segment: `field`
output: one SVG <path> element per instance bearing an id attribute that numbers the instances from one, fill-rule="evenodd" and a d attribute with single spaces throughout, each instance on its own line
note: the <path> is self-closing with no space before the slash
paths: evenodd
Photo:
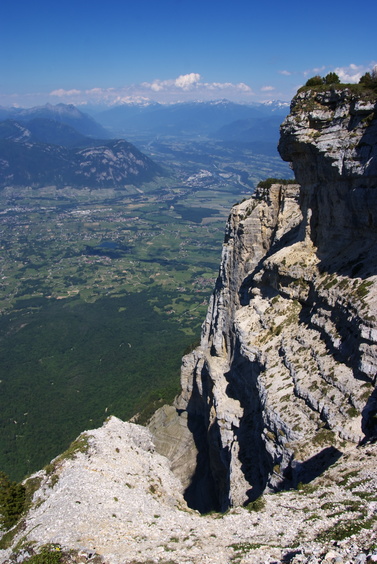
<path id="1" fill-rule="evenodd" d="M 257 156 L 246 149 L 223 147 L 209 141 L 202 144 L 166 142 L 142 146 L 165 170 L 167 175 L 140 189 L 133 188 L 100 190 L 47 187 L 40 189 L 8 187 L 0 195 L 0 353 L 1 365 L 0 388 L 0 468 L 16 480 L 41 467 L 60 452 L 83 430 L 97 426 L 112 413 L 126 420 L 138 413 L 142 422 L 159 405 L 172 400 L 179 389 L 180 360 L 186 349 L 198 341 L 208 302 L 217 274 L 226 219 L 233 203 L 251 195 L 256 183 L 267 176 L 290 177 L 289 168 L 276 157 Z"/>

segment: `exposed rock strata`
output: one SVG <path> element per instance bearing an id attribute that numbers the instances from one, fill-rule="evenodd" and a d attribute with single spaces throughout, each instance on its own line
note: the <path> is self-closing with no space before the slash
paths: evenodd
<path id="1" fill-rule="evenodd" d="M 377 138 L 376 101 L 362 101 L 345 89 L 337 91 L 299 93 L 293 101 L 290 114 L 282 125 L 279 149 L 283 158 L 291 162 L 299 185 L 273 185 L 268 189 L 259 189 L 253 198 L 234 207 L 227 224 L 220 271 L 203 330 L 200 347 L 183 359 L 182 392 L 176 407 L 186 413 L 198 447 L 198 466 L 186 498 L 191 505 L 201 510 L 241 505 L 257 497 L 266 489 L 272 491 L 310 480 L 341 456 L 351 445 L 376 435 L 377 311 L 377 259 L 376 255 L 377 199 Z M 203 499 L 204 484 L 211 493 Z"/>

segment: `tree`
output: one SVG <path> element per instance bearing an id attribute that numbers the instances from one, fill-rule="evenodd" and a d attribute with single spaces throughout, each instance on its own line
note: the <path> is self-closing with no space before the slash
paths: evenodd
<path id="1" fill-rule="evenodd" d="M 24 509 L 26 493 L 25 487 L 19 483 L 10 481 L 8 477 L 4 472 L 0 472 L 0 524 L 6 529 L 8 529 L 15 525 Z"/>
<path id="2" fill-rule="evenodd" d="M 312 77 L 306 82 L 305 86 L 315 86 L 322 85 L 324 82 L 323 78 L 318 75 L 317 75 L 313 77 Z"/>
<path id="3" fill-rule="evenodd" d="M 372 77 L 370 72 L 367 72 L 360 78 L 359 83 L 364 85 L 366 86 L 370 86 L 372 83 Z"/>
<path id="4" fill-rule="evenodd" d="M 360 79 L 359 84 L 361 84 L 366 87 L 375 90 L 377 90 L 377 66 L 375 66 L 372 70 L 371 72 L 366 72 Z"/>
<path id="5" fill-rule="evenodd" d="M 324 83 L 328 85 L 333 84 L 340 84 L 340 79 L 338 75 L 334 72 L 329 72 L 324 79 Z"/>

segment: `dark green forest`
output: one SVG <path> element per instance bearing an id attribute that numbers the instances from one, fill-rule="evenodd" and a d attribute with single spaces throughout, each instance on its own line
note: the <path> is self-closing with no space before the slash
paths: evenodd
<path id="1" fill-rule="evenodd" d="M 137 412 L 157 407 L 163 401 L 171 401 L 179 389 L 179 371 L 182 354 L 192 339 L 181 331 L 179 324 L 158 314 L 149 303 L 154 299 L 162 308 L 169 298 L 156 287 L 149 291 L 127 294 L 119 298 L 102 298 L 91 304 L 84 303 L 78 299 L 54 300 L 42 309 L 27 314 L 14 311 L 11 316 L 0 318 L 0 362 L 2 368 L 0 410 L 0 468 L 15 479 L 19 479 L 42 466 L 61 451 L 61 444 L 65 447 L 83 430 L 97 427 L 111 414 L 126 420 Z"/>

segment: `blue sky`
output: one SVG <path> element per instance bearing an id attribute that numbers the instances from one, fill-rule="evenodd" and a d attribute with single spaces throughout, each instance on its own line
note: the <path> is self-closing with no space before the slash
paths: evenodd
<path id="1" fill-rule="evenodd" d="M 359 76 L 377 64 L 377 42 L 373 26 L 377 18 L 377 4 L 374 0 L 364 3 L 360 9 L 348 0 L 321 1 L 306 4 L 301 1 L 205 0 L 67 0 L 63 2 L 40 0 L 0 0 L 0 105 L 28 107 L 44 103 L 113 104 L 138 99 L 150 99 L 162 102 L 226 98 L 237 101 L 290 100 L 296 91 L 311 75 L 337 71 L 345 81 L 358 81 Z"/>

